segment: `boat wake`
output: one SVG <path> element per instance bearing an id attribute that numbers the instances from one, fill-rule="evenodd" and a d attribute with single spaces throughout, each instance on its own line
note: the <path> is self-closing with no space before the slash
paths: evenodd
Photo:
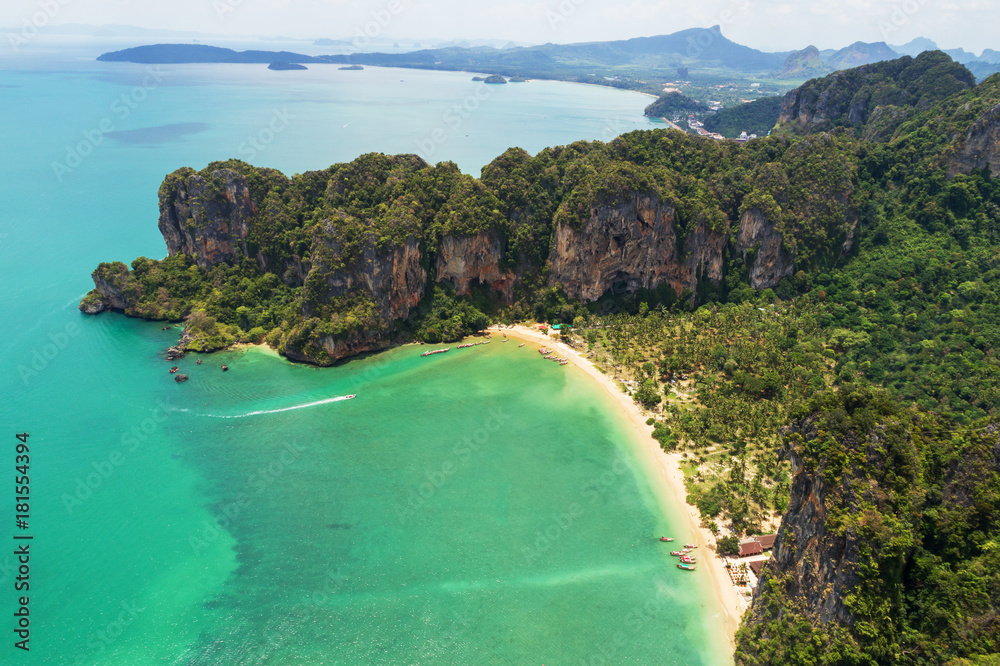
<path id="1" fill-rule="evenodd" d="M 253 411 L 241 414 L 231 415 L 202 414 L 201 416 L 224 419 L 234 419 L 285 412 L 308 408 L 342 401 L 349 400 L 355 396 L 340 396 L 292 406 L 288 407 L 266 410 Z"/>

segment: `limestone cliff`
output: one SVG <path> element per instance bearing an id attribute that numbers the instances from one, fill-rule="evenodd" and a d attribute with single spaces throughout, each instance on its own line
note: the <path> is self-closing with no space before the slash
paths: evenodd
<path id="1" fill-rule="evenodd" d="M 516 279 L 514 272 L 500 268 L 505 255 L 505 249 L 499 236 L 493 231 L 475 234 L 459 236 L 445 236 L 439 244 L 435 266 L 437 281 L 450 281 L 460 296 L 469 295 L 474 281 L 490 287 L 501 295 L 505 303 L 510 303 L 512 299 L 512 292 Z"/>
<path id="2" fill-rule="evenodd" d="M 89 314 L 96 314 L 108 309 L 126 312 L 130 308 L 129 295 L 132 287 L 128 268 L 124 263 L 116 262 L 109 264 L 102 264 L 91 274 L 95 284 L 95 289 L 81 304 L 81 310 Z"/>
<path id="3" fill-rule="evenodd" d="M 551 263 L 550 284 L 561 284 L 567 296 L 587 302 L 599 299 L 609 290 L 619 293 L 632 293 L 642 288 L 653 289 L 667 281 L 679 295 L 685 288 L 695 290 L 701 266 L 707 279 L 717 282 L 721 277 L 722 250 L 725 240 L 724 236 L 706 231 L 702 225 L 687 239 L 685 257 L 680 256 L 674 224 L 676 213 L 672 205 L 660 201 L 657 195 L 650 193 L 639 193 L 617 204 L 595 206 L 586 222 L 579 229 L 573 221 L 559 220 L 555 226 Z"/>
<path id="4" fill-rule="evenodd" d="M 996 105 L 974 123 L 958 143 L 948 158 L 948 172 L 950 177 L 958 174 L 968 174 L 974 169 L 989 168 L 993 174 L 1000 173 L 1000 105 Z"/>
<path id="5" fill-rule="evenodd" d="M 182 170 L 170 175 L 159 190 L 160 208 L 159 229 L 166 242 L 169 255 L 183 253 L 194 257 L 200 267 L 207 268 L 214 264 L 233 261 L 247 254 L 246 240 L 248 236 L 251 219 L 257 210 L 251 198 L 246 178 L 228 169 L 217 169 L 208 177 L 189 170 Z"/>
<path id="6" fill-rule="evenodd" d="M 736 251 L 744 260 L 748 260 L 748 254 L 752 254 L 753 262 L 750 267 L 749 277 L 751 286 L 758 290 L 775 286 L 783 278 L 794 273 L 794 260 L 783 247 L 783 239 L 765 214 L 755 207 L 744 212 L 740 220 L 738 233 L 735 242 Z"/>
<path id="7" fill-rule="evenodd" d="M 421 262 L 422 257 L 417 240 L 410 235 L 401 246 L 378 249 L 373 238 L 366 238 L 358 255 L 345 257 L 343 241 L 332 223 L 326 222 L 315 232 L 313 246 L 313 265 L 306 278 L 305 288 L 307 296 L 302 303 L 305 316 L 312 316 L 332 301 L 354 295 L 362 294 L 374 303 L 379 317 L 384 323 L 405 319 L 424 295 L 428 274 Z"/>

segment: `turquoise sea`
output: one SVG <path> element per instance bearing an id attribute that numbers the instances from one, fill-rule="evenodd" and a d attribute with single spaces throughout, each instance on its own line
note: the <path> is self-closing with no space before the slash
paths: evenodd
<path id="1" fill-rule="evenodd" d="M 595 87 L 541 81 L 486 89 L 465 74 L 367 68 L 363 73 L 316 67 L 304 72 L 270 72 L 262 67 L 226 65 L 145 66 L 95 63 L 98 46 L 40 40 L 37 49 L 0 62 L 0 271 L 3 281 L 0 364 L 0 475 L 0 592 L 0 664 L 728 664 L 719 608 L 703 574 L 677 571 L 658 535 L 690 536 L 679 511 L 650 484 L 649 462 L 608 399 L 579 370 L 541 362 L 531 346 L 497 343 L 424 359 L 408 346 L 324 370 L 292 363 L 257 348 L 179 361 L 190 382 L 175 384 L 161 355 L 180 331 L 115 315 L 84 317 L 75 308 L 98 262 L 166 254 L 156 226 L 158 185 L 175 168 L 235 157 L 295 174 L 370 152 L 422 152 L 429 161 L 452 160 L 472 174 L 511 145 L 530 150 L 652 126 L 641 115 L 647 96 Z M 30 516 L 23 531 L 14 525 L 15 433 L 30 432 Z M 16 592 L 15 536 L 30 535 L 30 591 Z M 13 647 L 20 595 L 29 596 L 30 653 Z"/>

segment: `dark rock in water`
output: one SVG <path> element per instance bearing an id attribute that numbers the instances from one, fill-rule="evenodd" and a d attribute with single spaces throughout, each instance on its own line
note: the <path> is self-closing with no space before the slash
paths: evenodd
<path id="1" fill-rule="evenodd" d="M 486 84 L 506 84 L 507 80 L 503 76 L 497 75 L 492 75 L 483 80 Z"/>
<path id="2" fill-rule="evenodd" d="M 486 80 L 485 77 L 476 76 L 472 78 L 472 81 L 477 82 L 483 82 Z"/>
<path id="3" fill-rule="evenodd" d="M 273 62 L 268 65 L 268 69 L 278 71 L 301 70 L 307 70 L 308 68 L 302 64 L 283 62 Z"/>
<path id="4" fill-rule="evenodd" d="M 222 365 L 221 367 L 222 371 L 228 371 L 229 369 L 228 365 Z"/>
<path id="5" fill-rule="evenodd" d="M 196 360 L 196 365 L 200 365 L 202 364 L 202 360 L 201 359 L 197 359 L 199 360 Z"/>
<path id="6" fill-rule="evenodd" d="M 527 79 L 524 78 L 520 76 L 513 76 L 509 79 L 508 83 L 520 83 L 527 82 Z"/>
<path id="7" fill-rule="evenodd" d="M 189 376 L 185 374 L 179 374 L 175 375 L 175 381 L 179 383 L 186 382 L 189 378 Z"/>
<path id="8" fill-rule="evenodd" d="M 183 358 L 185 354 L 184 350 L 177 347 L 169 347 L 166 353 L 166 360 L 170 361 L 178 359 Z"/>

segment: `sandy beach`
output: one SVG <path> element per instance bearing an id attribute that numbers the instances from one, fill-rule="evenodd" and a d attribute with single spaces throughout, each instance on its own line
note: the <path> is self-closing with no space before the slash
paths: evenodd
<path id="1" fill-rule="evenodd" d="M 662 480 L 669 494 L 686 513 L 697 545 L 702 570 L 707 570 L 714 590 L 726 616 L 727 639 L 735 649 L 735 635 L 744 606 L 725 569 L 723 561 L 714 550 L 715 540 L 711 532 L 700 526 L 701 522 L 697 507 L 688 505 L 679 455 L 665 453 L 651 436 L 653 428 L 646 424 L 647 417 L 633 400 L 619 389 L 611 379 L 599 370 L 576 350 L 563 343 L 554 341 L 550 336 L 517 324 L 512 328 L 490 328 L 491 332 L 505 334 L 509 337 L 556 350 L 557 354 L 585 372 L 592 378 L 616 401 L 631 424 L 647 445 L 658 462 L 662 475 Z"/>

